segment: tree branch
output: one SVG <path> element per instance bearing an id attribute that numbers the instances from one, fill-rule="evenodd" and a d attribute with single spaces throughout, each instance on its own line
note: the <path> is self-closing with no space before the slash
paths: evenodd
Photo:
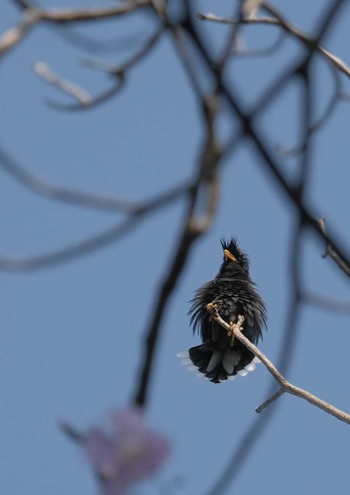
<path id="1" fill-rule="evenodd" d="M 256 412 L 260 412 L 270 404 L 276 400 L 282 395 L 286 393 L 299 397 L 322 410 L 328 414 L 333 416 L 343 422 L 350 425 L 350 414 L 345 412 L 322 400 L 309 392 L 294 385 L 287 381 L 284 377 L 267 357 L 253 344 L 245 337 L 241 331 L 241 328 L 245 318 L 241 315 L 238 316 L 238 320 L 235 325 L 231 326 L 221 318 L 215 305 L 209 305 L 207 308 L 213 319 L 228 332 L 232 332 L 235 337 L 262 362 L 270 373 L 280 386 L 280 390 L 256 409 Z"/>

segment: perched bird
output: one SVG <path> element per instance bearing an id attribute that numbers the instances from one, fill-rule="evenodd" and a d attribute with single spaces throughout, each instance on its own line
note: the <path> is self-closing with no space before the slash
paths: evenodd
<path id="1" fill-rule="evenodd" d="M 229 242 L 222 238 L 221 243 L 224 254 L 224 260 L 216 277 L 199 288 L 191 301 L 192 305 L 189 311 L 190 319 L 194 334 L 197 329 L 202 337 L 202 344 L 191 348 L 187 352 L 178 354 L 185 366 L 214 383 L 219 383 L 228 379 L 233 381 L 237 375 L 245 376 L 250 371 L 254 370 L 257 359 L 241 342 L 230 335 L 215 321 L 211 317 L 207 309 L 207 304 L 214 304 L 223 320 L 230 324 L 236 323 L 239 315 L 244 316 L 243 328 L 242 332 L 252 343 L 256 344 L 262 335 L 262 329 L 266 324 L 267 316 L 265 303 L 257 291 L 256 286 L 249 276 L 249 264 L 247 256 L 239 249 L 236 239 L 232 238 Z"/>

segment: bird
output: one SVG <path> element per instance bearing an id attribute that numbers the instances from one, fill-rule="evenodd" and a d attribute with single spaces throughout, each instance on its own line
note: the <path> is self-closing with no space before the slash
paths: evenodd
<path id="1" fill-rule="evenodd" d="M 196 291 L 188 313 L 194 334 L 198 331 L 202 340 L 202 344 L 192 347 L 187 351 L 178 354 L 183 364 L 190 370 L 195 372 L 197 376 L 202 377 L 213 383 L 219 383 L 229 380 L 233 380 L 238 376 L 244 376 L 254 369 L 259 360 L 240 341 L 230 334 L 213 319 L 207 309 L 207 305 L 214 305 L 218 313 L 224 321 L 231 325 L 236 323 L 239 315 L 244 316 L 241 333 L 256 345 L 262 336 L 262 331 L 267 325 L 267 312 L 265 303 L 256 288 L 256 284 L 251 280 L 249 272 L 249 261 L 247 256 L 239 247 L 235 237 L 227 240 L 223 237 L 220 241 L 223 250 L 224 258 L 218 273 L 214 279 L 204 284 Z"/>

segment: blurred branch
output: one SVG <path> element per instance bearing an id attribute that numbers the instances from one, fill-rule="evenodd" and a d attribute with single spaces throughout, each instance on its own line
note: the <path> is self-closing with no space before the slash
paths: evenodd
<path id="1" fill-rule="evenodd" d="M 317 220 L 321 230 L 325 237 L 326 247 L 326 252 L 321 256 L 325 257 L 330 256 L 336 263 L 343 272 L 350 278 L 350 262 L 343 257 L 338 251 L 336 247 L 330 243 L 327 237 L 326 232 L 326 220 L 324 217 Z"/>
<path id="2" fill-rule="evenodd" d="M 262 2 L 262 7 L 275 18 L 276 18 L 279 24 L 284 30 L 293 35 L 302 42 L 309 46 L 311 46 L 313 50 L 320 52 L 331 64 L 348 77 L 350 76 L 350 69 L 348 65 L 340 59 L 324 48 L 319 43 L 320 39 L 317 39 L 323 37 L 322 29 L 316 38 L 313 38 L 305 34 L 290 23 L 288 22 L 276 8 L 265 1 L 266 2 Z M 329 20 L 333 19 L 341 5 L 345 2 L 341 0 L 335 2 L 331 7 L 329 13 Z M 327 27 L 328 23 L 327 17 L 324 20 L 324 26 Z"/>
<path id="3" fill-rule="evenodd" d="M 133 403 L 138 406 L 145 407 L 149 396 L 149 390 L 156 352 L 158 345 L 161 325 L 172 294 L 184 270 L 192 247 L 195 241 L 207 231 L 211 224 L 215 214 L 218 200 L 218 187 L 217 170 L 221 155 L 221 149 L 216 137 L 215 124 L 217 109 L 217 102 L 215 98 L 209 97 L 202 103 L 206 107 L 207 123 L 207 134 L 201 155 L 198 161 L 197 176 L 193 189 L 189 191 L 187 199 L 188 203 L 187 210 L 182 226 L 182 230 L 171 265 L 166 267 L 165 275 L 158 294 L 155 300 L 157 301 L 154 310 L 152 307 L 152 316 L 151 321 L 145 333 L 145 351 L 139 371 Z M 196 212 L 199 198 L 202 188 L 206 189 L 207 194 L 206 209 L 205 213 L 199 217 Z"/>
<path id="4" fill-rule="evenodd" d="M 108 89 L 97 96 L 91 97 L 90 101 L 85 104 L 79 102 L 75 104 L 65 104 L 56 102 L 52 100 L 48 100 L 47 103 L 49 106 L 57 110 L 68 111 L 77 111 L 88 110 L 96 107 L 108 101 L 118 94 L 125 86 L 125 78 L 121 77 L 114 79 L 113 85 Z"/>
<path id="5" fill-rule="evenodd" d="M 85 63 L 88 67 L 119 77 L 123 76 L 125 72 L 134 66 L 144 58 L 155 46 L 164 32 L 166 26 L 162 25 L 148 40 L 146 40 L 143 44 L 140 50 L 137 52 L 126 61 L 122 64 L 117 66 L 109 65 L 99 61 L 86 60 Z"/>
<path id="6" fill-rule="evenodd" d="M 258 17 L 254 18 L 232 19 L 221 17 L 211 13 L 206 14 L 202 13 L 197 13 L 197 17 L 201 20 L 225 24 L 247 24 L 251 25 L 262 24 L 276 26 L 280 27 L 286 32 L 307 46 L 311 46 L 315 43 L 315 39 L 300 30 L 287 21 L 278 10 L 267 2 L 262 2 L 261 7 L 273 16 L 271 17 Z M 350 67 L 342 60 L 321 46 L 316 44 L 315 49 L 329 62 L 340 71 L 348 77 L 350 77 Z"/>
<path id="7" fill-rule="evenodd" d="M 0 147 L 0 166 L 16 180 L 30 190 L 44 197 L 61 202 L 94 209 L 134 214 L 151 211 L 152 209 L 164 206 L 186 193 L 191 186 L 188 182 L 182 183 L 147 201 L 133 201 L 123 198 L 116 197 L 93 193 L 89 193 L 62 187 L 44 180 L 25 169 L 22 165 L 15 161 L 4 149 Z"/>
<path id="8" fill-rule="evenodd" d="M 138 46 L 139 40 L 146 34 L 142 33 L 131 33 L 125 36 L 117 36 L 107 39 L 103 39 L 95 38 L 78 31 L 74 25 L 70 24 L 66 26 L 61 24 L 57 25 L 57 29 L 55 33 L 61 40 L 70 45 L 80 49 L 90 54 L 114 54 L 118 51 L 128 50 L 133 47 Z"/>
<path id="9" fill-rule="evenodd" d="M 289 285 L 288 309 L 285 321 L 284 337 L 279 353 L 278 366 L 281 371 L 285 373 L 290 369 L 298 336 L 300 313 L 302 303 L 301 292 L 301 275 L 302 241 L 305 230 L 305 223 L 300 213 L 296 220 L 289 250 L 289 268 L 290 274 Z M 266 430 L 277 411 L 276 406 L 255 419 L 251 425 L 247 428 L 239 443 L 235 448 L 223 471 L 208 492 L 207 495 L 217 495 L 224 492 L 227 487 L 236 477 Z M 299 162 L 298 175 L 294 185 L 295 191 L 298 191 L 299 200 L 303 199 L 310 175 L 310 134 L 306 140 L 306 144 Z M 301 119 L 301 126 L 303 134 L 307 133 L 312 117 L 311 92 L 308 70 L 304 70 L 300 75 L 302 79 L 304 100 L 301 106 L 304 110 Z M 269 388 L 268 396 L 272 394 L 276 386 L 273 382 Z"/>
<path id="10" fill-rule="evenodd" d="M 181 27 L 175 23 L 171 24 L 169 19 L 167 19 L 168 25 L 171 30 L 172 35 L 174 40 L 175 49 L 176 49 L 180 60 L 184 67 L 187 75 L 191 84 L 193 91 L 200 105 L 204 98 L 204 95 L 200 83 L 200 78 L 195 69 L 195 61 L 186 44 L 185 34 Z M 201 104 L 201 110 L 203 107 Z"/>
<path id="11" fill-rule="evenodd" d="M 154 47 L 164 31 L 164 26 L 161 26 L 142 46 L 140 50 L 120 66 L 111 66 L 99 61 L 86 60 L 85 65 L 96 70 L 102 71 L 113 78 L 114 82 L 113 86 L 101 94 L 94 97 L 83 89 L 70 82 L 65 81 L 52 72 L 46 64 L 42 62 L 38 62 L 34 65 L 34 69 L 38 76 L 50 84 L 61 90 L 67 94 L 78 100 L 78 104 L 70 105 L 49 101 L 49 105 L 61 110 L 72 111 L 91 109 L 107 101 L 117 94 L 125 87 L 126 79 L 126 72 L 133 67 L 145 57 Z"/>
<path id="12" fill-rule="evenodd" d="M 230 325 L 221 318 L 215 305 L 210 305 L 207 308 L 214 320 L 228 332 L 230 332 L 249 350 L 261 361 L 280 386 L 280 390 L 271 397 L 256 409 L 256 412 L 260 412 L 266 407 L 283 395 L 285 392 L 303 399 L 327 413 L 337 418 L 337 419 L 350 425 L 350 415 L 345 412 L 322 400 L 309 392 L 294 385 L 287 381 L 269 359 L 253 344 L 242 333 L 242 325 L 244 321 L 244 317 L 239 314 L 237 323 L 234 325 Z"/>
<path id="13" fill-rule="evenodd" d="M 18 24 L 18 25 L 11 28 L 4 32 L 0 37 L 0 57 L 4 54 L 11 50 L 15 45 L 21 41 L 30 30 L 38 21 L 39 19 L 37 11 L 33 9 L 25 12 L 22 19 Z"/>
<path id="14" fill-rule="evenodd" d="M 101 7 L 82 9 L 61 8 L 49 9 L 42 9 L 27 2 L 17 2 L 22 9 L 26 12 L 31 11 L 36 11 L 38 16 L 38 21 L 43 21 L 57 23 L 64 23 L 90 21 L 102 20 L 107 18 L 119 16 L 133 12 L 141 7 L 150 6 L 152 2 L 151 0 L 125 0 L 122 5 L 114 5 L 106 7 Z"/>
<path id="15" fill-rule="evenodd" d="M 232 54 L 232 49 L 236 44 L 239 34 L 244 16 L 244 13 L 247 1 L 243 0 L 238 1 L 235 9 L 238 22 L 232 25 L 225 42 L 223 47 L 222 54 L 217 58 L 216 65 L 216 70 L 222 74 L 225 70 L 228 62 Z"/>
<path id="16" fill-rule="evenodd" d="M 64 435 L 66 435 L 69 439 L 70 440 L 75 443 L 82 443 L 84 440 L 84 435 L 68 423 L 64 421 L 59 421 L 58 425 Z"/>
<path id="17" fill-rule="evenodd" d="M 51 9 L 44 10 L 32 5 L 27 1 L 16 0 L 16 4 L 25 11 L 24 12 L 22 19 L 17 26 L 12 27 L 0 37 L 0 56 L 6 53 L 20 42 L 33 27 L 41 22 L 58 23 L 64 23 L 89 21 L 93 21 L 111 18 L 131 13 L 140 8 L 147 7 L 151 5 L 151 0 L 131 0 L 121 5 L 87 9 Z"/>
<path id="18" fill-rule="evenodd" d="M 57 265 L 86 255 L 103 248 L 127 234 L 132 230 L 149 214 L 157 210 L 161 207 L 171 203 L 183 194 L 185 189 L 181 186 L 177 189 L 175 188 L 159 195 L 144 204 L 140 209 L 129 215 L 127 219 L 122 222 L 119 222 L 99 234 L 95 235 L 64 248 L 41 255 L 29 257 L 20 257 L 0 256 L 0 270 L 16 272 L 30 271 Z M 192 185 L 189 185 L 185 190 L 192 190 Z"/>
<path id="19" fill-rule="evenodd" d="M 232 111 L 238 118 L 241 123 L 244 135 L 249 136 L 254 145 L 258 154 L 262 159 L 262 164 L 273 177 L 282 190 L 291 201 L 302 216 L 304 221 L 322 238 L 326 238 L 327 242 L 337 253 L 342 262 L 350 266 L 350 262 L 348 254 L 344 251 L 336 241 L 333 236 L 325 234 L 316 220 L 317 214 L 301 200 L 298 192 L 286 179 L 282 173 L 281 168 L 267 146 L 260 130 L 253 120 L 253 116 L 256 117 L 257 111 L 261 111 L 261 106 L 267 106 L 268 100 L 265 94 L 252 112 L 247 112 L 243 110 L 243 106 L 238 95 L 235 94 L 232 88 L 232 84 L 228 85 L 223 79 L 220 72 L 217 72 L 215 62 L 211 58 L 202 39 L 193 23 L 188 0 L 183 0 L 187 11 L 186 27 L 189 35 L 200 52 L 208 68 L 212 73 L 216 80 L 221 94 L 227 102 Z M 308 45 L 308 51 L 296 68 L 288 69 L 282 76 L 280 81 L 273 83 L 270 89 L 266 92 L 271 98 L 277 93 L 276 86 L 289 81 L 291 73 L 298 74 L 305 69 L 305 65 L 310 63 L 320 40 L 325 34 L 332 20 L 340 8 L 344 4 L 344 0 L 337 0 L 332 5 L 325 15 L 323 20 L 320 24 L 319 30 L 312 43 Z"/>
<path id="20" fill-rule="evenodd" d="M 100 104 L 104 103 L 120 92 L 125 85 L 125 79 L 123 75 L 114 78 L 113 86 L 98 96 L 93 96 L 85 90 L 70 82 L 62 79 L 52 72 L 50 68 L 43 62 L 38 62 L 34 64 L 34 70 L 36 74 L 48 83 L 72 97 L 79 102 L 75 104 L 63 104 L 50 100 L 47 102 L 49 106 L 61 110 L 71 111 L 84 110 L 94 108 Z"/>
<path id="21" fill-rule="evenodd" d="M 62 263 L 67 262 L 98 250 L 110 244 L 128 233 L 137 226 L 143 215 L 133 215 L 125 221 L 117 223 L 99 234 L 90 237 L 86 239 L 70 245 L 67 247 L 37 256 L 20 257 L 0 256 L 0 270 L 16 272 L 21 272 L 35 270 L 57 265 Z"/>
<path id="22" fill-rule="evenodd" d="M 307 291 L 303 291 L 301 296 L 304 302 L 310 305 L 321 309 L 338 313 L 350 314 L 350 301 L 341 301 L 327 297 L 322 295 Z"/>
<path id="23" fill-rule="evenodd" d="M 280 47 L 285 39 L 285 33 L 281 30 L 275 40 L 271 44 L 271 45 L 264 48 L 258 49 L 249 49 L 249 50 L 237 48 L 233 50 L 232 54 L 236 57 L 240 57 L 244 58 L 251 57 L 255 58 L 262 57 L 266 57 L 273 54 L 277 52 Z"/>
<path id="24" fill-rule="evenodd" d="M 45 62 L 37 61 L 33 66 L 35 73 L 41 78 L 48 83 L 54 86 L 65 93 L 71 96 L 78 101 L 81 105 L 85 106 L 89 106 L 93 100 L 91 95 L 87 91 L 68 81 L 64 80 L 55 74 L 49 67 Z"/>
<path id="25" fill-rule="evenodd" d="M 342 99 L 343 92 L 341 84 L 340 74 L 335 70 L 331 67 L 332 72 L 334 79 L 335 87 L 331 97 L 328 102 L 324 111 L 320 117 L 313 123 L 311 123 L 307 133 L 305 135 L 302 143 L 294 147 L 290 148 L 279 148 L 279 151 L 283 157 L 291 157 L 303 152 L 310 136 L 322 128 L 330 119 L 335 110 Z"/>

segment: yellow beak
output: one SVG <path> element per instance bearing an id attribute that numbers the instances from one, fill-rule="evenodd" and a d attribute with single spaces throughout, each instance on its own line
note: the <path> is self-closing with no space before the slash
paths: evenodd
<path id="1" fill-rule="evenodd" d="M 225 257 L 230 260 L 234 262 L 238 261 L 237 260 L 232 254 L 229 250 L 225 249 L 224 252 Z"/>

